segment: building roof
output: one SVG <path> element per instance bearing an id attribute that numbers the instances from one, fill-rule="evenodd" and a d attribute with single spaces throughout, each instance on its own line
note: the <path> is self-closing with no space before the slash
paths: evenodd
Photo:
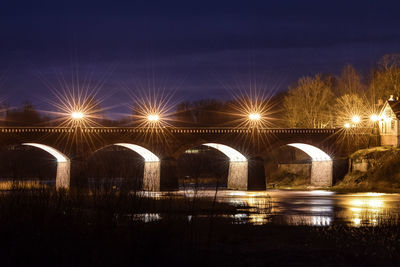
<path id="1" fill-rule="evenodd" d="M 400 119 L 400 101 L 398 100 L 391 100 L 387 101 L 387 102 L 389 106 L 390 106 L 392 110 L 395 114 L 397 119 Z"/>

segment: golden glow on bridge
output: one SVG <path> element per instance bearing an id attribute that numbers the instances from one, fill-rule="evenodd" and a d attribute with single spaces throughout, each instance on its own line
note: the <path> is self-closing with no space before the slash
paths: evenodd
<path id="1" fill-rule="evenodd" d="M 360 115 L 353 115 L 351 118 L 351 122 L 345 122 L 344 125 L 343 125 L 345 129 L 348 129 L 358 127 L 368 126 L 368 123 L 366 118 L 365 117 L 364 121 Z M 369 121 L 370 127 L 372 124 L 370 123 L 375 123 L 380 120 L 385 120 L 385 116 L 380 116 L 375 114 L 371 114 L 369 117 Z"/>
<path id="2" fill-rule="evenodd" d="M 71 91 L 55 92 L 57 102 L 51 101 L 50 103 L 58 110 L 55 112 L 49 112 L 57 117 L 56 121 L 59 127 L 87 127 L 100 126 L 98 121 L 102 119 L 101 113 L 105 110 L 100 107 L 101 101 L 95 100 L 96 93 L 92 94 L 88 92 L 69 90 Z"/>
<path id="3" fill-rule="evenodd" d="M 271 96 L 265 95 L 266 90 L 260 90 L 254 85 L 251 83 L 248 85 L 241 85 L 248 88 L 247 90 L 239 89 L 232 92 L 235 99 L 231 103 L 232 112 L 230 112 L 226 115 L 231 118 L 235 118 L 232 122 L 236 124 L 238 128 L 270 128 L 274 126 L 273 112 L 273 108 L 275 104 L 271 100 Z"/>
<path id="4" fill-rule="evenodd" d="M 163 86 L 152 85 L 150 89 L 146 86 L 145 86 L 139 90 L 137 88 L 134 94 L 130 93 L 131 98 L 133 103 L 130 107 L 134 115 L 131 115 L 134 125 L 140 127 L 156 129 L 166 126 L 170 126 L 169 122 L 173 120 L 173 116 L 171 116 L 174 111 L 175 104 L 173 102 L 175 101 L 173 92 L 166 92 Z"/>

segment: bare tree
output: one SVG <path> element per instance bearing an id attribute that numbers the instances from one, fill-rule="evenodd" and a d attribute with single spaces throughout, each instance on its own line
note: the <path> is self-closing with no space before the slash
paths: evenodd
<path id="1" fill-rule="evenodd" d="M 296 86 L 289 89 L 288 93 L 284 99 L 285 118 L 289 127 L 319 128 L 323 128 L 331 126 L 331 108 L 334 96 L 331 89 L 331 84 L 330 80 L 324 81 L 319 74 L 314 77 L 304 77 L 300 78 Z"/>
<path id="2" fill-rule="evenodd" d="M 369 88 L 369 94 L 375 101 L 380 99 L 384 100 L 388 99 L 390 95 L 400 95 L 400 54 L 389 54 L 382 57 L 378 63 L 378 68 L 372 72 L 371 77 Z"/>
<path id="3" fill-rule="evenodd" d="M 347 94 L 350 95 L 355 95 L 353 94 L 362 95 L 364 92 L 364 87 L 361 81 L 361 77 L 360 76 L 357 72 L 351 65 L 347 64 L 342 70 L 341 74 L 338 78 L 337 81 L 337 90 L 338 96 L 342 96 Z"/>

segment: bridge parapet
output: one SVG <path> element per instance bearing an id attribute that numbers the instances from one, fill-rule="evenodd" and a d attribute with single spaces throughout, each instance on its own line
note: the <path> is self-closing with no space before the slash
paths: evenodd
<path id="1" fill-rule="evenodd" d="M 74 133 L 75 129 L 74 128 L 64 127 L 2 127 L 4 128 L 0 128 L 0 133 Z"/>
<path id="2" fill-rule="evenodd" d="M 274 128 L 270 129 L 259 129 L 258 131 L 261 133 L 269 133 L 274 134 L 281 133 L 300 134 L 333 134 L 339 131 L 341 129 L 334 128 L 312 129 L 292 128 L 293 129 L 287 128 Z"/>
<path id="3" fill-rule="evenodd" d="M 317 134 L 315 133 L 332 134 L 337 132 L 341 129 L 334 128 L 324 129 L 312 129 L 290 128 L 252 128 L 220 127 L 157 127 L 153 128 L 147 127 L 80 127 L 75 128 L 67 127 L 0 127 L 0 132 L 4 133 L 21 132 L 58 132 L 71 133 L 76 132 L 79 128 L 82 132 L 93 133 L 101 133 L 105 132 L 116 133 L 121 133 L 130 132 L 134 133 L 143 132 L 163 132 L 168 131 L 172 133 L 247 133 L 251 133 L 255 132 L 262 133 L 302 133 Z"/>

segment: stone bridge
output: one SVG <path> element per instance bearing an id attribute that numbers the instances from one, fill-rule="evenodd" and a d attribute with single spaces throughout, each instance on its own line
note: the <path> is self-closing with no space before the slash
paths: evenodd
<path id="1" fill-rule="evenodd" d="M 106 147 L 114 145 L 124 147 L 142 156 L 144 161 L 143 189 L 156 191 L 163 190 L 177 189 L 178 185 L 177 170 L 177 158 L 188 149 L 204 145 L 218 150 L 229 158 L 228 189 L 249 190 L 258 190 L 266 188 L 264 164 L 264 160 L 271 151 L 285 145 L 291 146 L 301 150 L 310 156 L 312 161 L 311 174 L 311 184 L 318 187 L 331 186 L 335 159 L 345 157 L 351 152 L 358 148 L 367 146 L 365 142 L 355 147 L 353 139 L 360 139 L 353 136 L 349 137 L 339 129 L 296 129 L 224 128 L 178 128 L 168 127 L 146 128 L 136 128 L 90 127 L 86 128 L 36 127 L 15 127 L 11 128 L 0 128 L 0 146 L 25 145 L 44 150 L 54 156 L 57 162 L 56 188 L 68 188 L 74 184 L 73 180 L 82 179 L 81 167 L 93 153 Z"/>

